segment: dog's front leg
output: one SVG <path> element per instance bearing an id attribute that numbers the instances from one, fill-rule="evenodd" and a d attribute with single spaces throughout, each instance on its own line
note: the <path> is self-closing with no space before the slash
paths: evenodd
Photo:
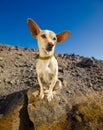
<path id="1" fill-rule="evenodd" d="M 44 97 L 44 91 L 42 83 L 40 77 L 38 75 L 38 80 L 40 87 L 40 96 L 39 96 L 42 100 Z"/>
<path id="2" fill-rule="evenodd" d="M 57 81 L 57 79 L 58 78 L 54 77 L 53 78 L 51 81 L 50 88 L 49 88 L 47 97 L 48 101 L 51 101 L 53 98 L 53 89 Z"/>

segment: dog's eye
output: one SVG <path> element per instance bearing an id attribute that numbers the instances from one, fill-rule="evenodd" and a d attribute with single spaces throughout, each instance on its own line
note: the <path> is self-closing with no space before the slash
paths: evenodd
<path id="1" fill-rule="evenodd" d="M 41 35 L 42 38 L 46 38 L 46 35 L 44 34 Z"/>
<path id="2" fill-rule="evenodd" d="M 54 36 L 53 40 L 55 41 L 56 39 Z"/>

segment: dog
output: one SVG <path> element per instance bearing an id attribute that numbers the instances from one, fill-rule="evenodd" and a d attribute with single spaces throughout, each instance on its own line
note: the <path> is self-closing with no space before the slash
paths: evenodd
<path id="1" fill-rule="evenodd" d="M 58 86 L 60 88 L 62 87 L 62 83 L 61 82 L 58 78 L 58 63 L 55 57 L 54 58 L 54 53 L 55 45 L 60 42 L 64 40 L 70 35 L 70 31 L 64 31 L 58 34 L 56 34 L 52 31 L 48 30 L 41 30 L 39 26 L 30 18 L 27 19 L 27 24 L 30 31 L 33 37 L 37 39 L 38 43 L 39 55 L 36 65 L 37 78 L 40 86 L 40 95 L 39 95 L 42 100 L 46 94 L 47 96 L 48 101 L 51 101 L 53 98 L 54 92 L 53 94 L 53 89 Z"/>

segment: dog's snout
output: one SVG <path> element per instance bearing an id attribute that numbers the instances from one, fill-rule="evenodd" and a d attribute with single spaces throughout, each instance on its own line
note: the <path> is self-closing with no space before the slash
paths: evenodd
<path id="1" fill-rule="evenodd" d="M 51 42 L 49 42 L 48 45 L 49 47 L 53 47 L 55 45 Z"/>
<path id="2" fill-rule="evenodd" d="M 55 45 L 51 42 L 48 42 L 48 44 L 46 50 L 48 51 L 52 51 L 52 50 L 54 46 Z"/>

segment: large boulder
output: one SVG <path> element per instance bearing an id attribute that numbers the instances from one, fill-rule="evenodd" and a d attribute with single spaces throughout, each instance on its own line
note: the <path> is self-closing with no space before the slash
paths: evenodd
<path id="1" fill-rule="evenodd" d="M 64 92 L 68 90 L 62 90 L 64 91 L 60 90 L 63 92 L 58 91 L 56 95 L 54 95 L 54 99 L 50 102 L 49 103 L 46 96 L 42 101 L 39 97 L 39 90 L 36 88 L 32 88 L 30 89 L 29 89 L 27 93 L 28 101 L 28 112 L 30 120 L 33 122 L 34 126 L 36 129 L 37 130 L 69 130 L 70 128 L 70 123 L 68 119 L 69 118 L 68 115 L 69 111 L 70 113 L 68 103 L 69 100 L 67 96 L 69 94 Z"/>

